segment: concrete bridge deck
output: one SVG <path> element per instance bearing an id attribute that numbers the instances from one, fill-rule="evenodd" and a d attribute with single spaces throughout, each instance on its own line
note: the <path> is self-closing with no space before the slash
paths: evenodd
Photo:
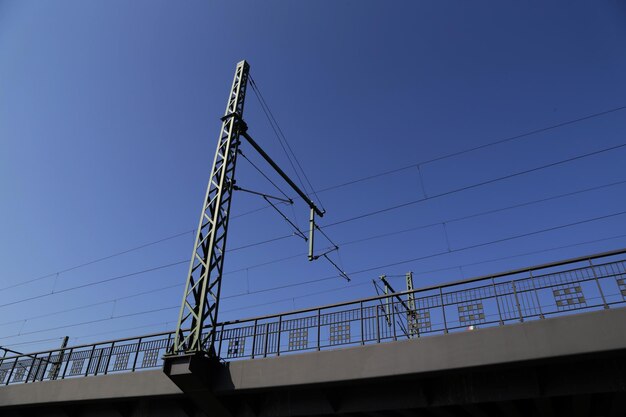
<path id="1" fill-rule="evenodd" d="M 232 416 L 285 416 L 366 415 L 413 416 L 426 415 L 626 415 L 626 309 L 611 309 L 403 341 L 268 358 L 235 361 L 224 364 L 216 374 L 212 391 L 203 394 L 208 399 L 214 396 Z M 136 372 L 12 385 L 0 388 L 0 415 L 7 416 L 193 416 L 202 414 L 160 369 Z"/>

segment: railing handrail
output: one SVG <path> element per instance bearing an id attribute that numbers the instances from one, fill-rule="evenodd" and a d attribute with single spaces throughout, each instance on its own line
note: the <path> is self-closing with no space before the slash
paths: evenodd
<path id="1" fill-rule="evenodd" d="M 483 280 L 499 278 L 499 277 L 527 272 L 579 262 L 591 259 L 597 259 L 626 253 L 626 248 L 611 251 L 554 262 L 542 264 L 531 267 L 526 267 L 498 273 L 479 276 L 462 280 L 454 281 L 443 284 L 437 284 L 416 288 L 412 290 L 380 295 L 348 301 L 291 311 L 284 313 L 279 313 L 271 315 L 261 316 L 222 322 L 217 325 L 223 325 L 236 324 L 251 321 L 268 319 L 288 315 L 305 313 L 314 311 L 339 307 L 356 303 L 385 299 L 397 295 L 399 296 L 408 294 L 421 292 L 471 283 Z M 517 281 L 529 278 L 527 277 L 514 280 Z M 535 278 L 541 277 L 542 275 L 532 277 Z M 596 267 L 602 265 L 593 265 Z"/>
<path id="2" fill-rule="evenodd" d="M 394 296 L 399 296 L 440 289 L 508 276 L 580 262 L 609 257 L 626 253 L 626 248 L 588 255 L 527 267 L 455 281 L 446 283 L 420 287 L 412 290 L 380 295 L 348 301 L 269 315 L 252 317 L 217 323 L 217 326 L 223 328 L 224 326 L 271 319 L 321 310 L 326 310 L 358 303 L 387 299 Z M 100 345 L 116 344 L 129 341 L 135 341 L 162 336 L 171 336 L 176 331 L 166 331 L 124 338 L 84 344 L 45 350 L 0 358 L 0 363 L 9 361 L 13 359 L 26 358 L 36 359 L 33 357 L 45 353 L 62 352 Z M 513 280 L 518 281 L 529 279 L 530 276 Z M 537 278 L 551 274 L 545 274 L 531 277 Z M 592 265 L 598 267 L 604 264 Z"/>
<path id="3" fill-rule="evenodd" d="M 105 345 L 109 344 L 142 339 L 143 338 L 148 338 L 160 336 L 165 336 L 174 333 L 174 331 L 170 331 L 166 332 L 162 332 L 119 339 L 113 339 L 105 341 L 89 343 L 78 345 L 69 346 L 62 348 L 49 349 L 35 352 L 31 352 L 18 355 L 11 356 L 7 356 L 0 359 L 0 363 L 9 359 L 19 358 L 24 357 L 32 357 L 43 353 L 47 353 L 62 352 L 98 345 Z"/>

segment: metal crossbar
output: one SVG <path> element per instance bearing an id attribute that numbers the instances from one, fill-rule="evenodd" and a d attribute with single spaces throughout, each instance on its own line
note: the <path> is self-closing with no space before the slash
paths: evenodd
<path id="1" fill-rule="evenodd" d="M 588 311 L 626 306 L 626 249 L 578 258 L 402 292 L 280 314 L 219 323 L 214 330 L 217 354 L 226 361 L 293 354 L 304 351 L 331 350 L 339 346 L 381 343 L 411 338 L 411 333 L 402 330 L 410 327 L 410 317 L 419 328 L 418 337 L 473 330 L 478 327 L 496 326 Z M 176 332 L 166 332 L 0 358 L 0 385 L 126 372 L 163 367 L 163 355 L 172 347 Z M 409 313 L 402 307 L 411 297 L 415 311 Z M 390 309 L 380 309 L 381 302 L 389 303 Z M 209 334 L 212 330 L 206 326 L 202 334 Z"/>

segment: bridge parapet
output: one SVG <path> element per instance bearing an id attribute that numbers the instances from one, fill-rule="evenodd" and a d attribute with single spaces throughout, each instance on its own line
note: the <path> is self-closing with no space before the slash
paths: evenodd
<path id="1" fill-rule="evenodd" d="M 460 281 L 403 292 L 279 314 L 221 323 L 217 333 L 217 351 L 222 360 L 229 361 L 294 354 L 305 351 L 331 350 L 345 345 L 368 345 L 430 335 L 454 333 L 481 327 L 497 326 L 592 310 L 599 310 L 626 305 L 626 249 L 624 249 Z M 171 346 L 174 332 L 166 332 L 0 358 L 0 383 L 5 385 L 161 368 L 163 364 L 162 357 Z M 415 311 L 408 311 L 399 299 L 406 299 L 409 293 L 415 296 Z"/>

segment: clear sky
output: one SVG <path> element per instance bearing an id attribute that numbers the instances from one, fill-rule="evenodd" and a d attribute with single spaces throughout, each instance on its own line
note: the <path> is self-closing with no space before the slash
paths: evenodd
<path id="1" fill-rule="evenodd" d="M 318 190 L 370 176 L 376 178 L 318 193 L 327 211 L 322 226 L 426 197 L 425 201 L 324 229 L 342 248 L 331 256 L 352 276 L 351 284 L 337 277 L 311 283 L 304 282 L 336 275 L 328 262 L 306 262 L 306 243 L 295 236 L 230 252 L 226 259 L 220 319 L 242 318 L 375 295 L 370 280 L 380 274 L 397 275 L 414 270 L 416 287 L 626 246 L 626 177 L 623 147 L 459 191 L 469 186 L 626 143 L 626 110 L 618 110 L 557 128 L 417 166 L 421 162 L 626 105 L 626 4 L 622 1 L 392 1 L 305 1 L 0 0 L 0 344 L 31 351 L 58 345 L 65 334 L 75 343 L 174 329 L 196 228 L 227 96 L 236 63 L 244 59 L 311 182 Z M 228 246 L 235 248 L 291 234 L 291 228 L 276 213 L 266 209 L 232 219 Z M 244 113 L 252 135 L 293 176 L 293 170 L 250 88 Z M 239 186 L 275 194 L 273 187 L 240 158 L 236 173 Z M 233 202 L 233 217 L 266 206 L 259 197 L 236 193 Z M 300 200 L 284 211 L 304 227 L 309 214 Z M 68 271 L 73 267 L 179 234 L 171 239 Z M 88 284 L 129 274 L 133 275 L 98 284 Z M 388 232 L 386 237 L 352 242 Z M 390 175 L 376 174 L 409 166 Z M 391 278 L 401 290 L 401 278 Z M 267 174 L 272 171 L 256 158 Z M 279 290 L 258 291 L 294 284 Z"/>

